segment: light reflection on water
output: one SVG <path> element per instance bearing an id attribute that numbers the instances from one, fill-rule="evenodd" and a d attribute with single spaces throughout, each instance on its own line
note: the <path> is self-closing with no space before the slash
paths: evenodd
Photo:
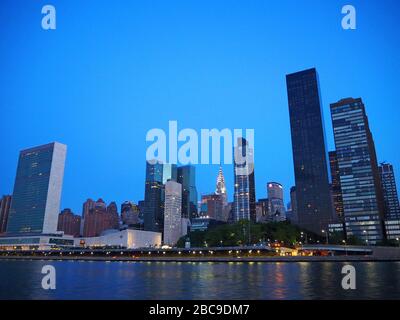
<path id="1" fill-rule="evenodd" d="M 357 290 L 347 291 L 341 288 L 342 275 L 341 270 L 346 263 L 339 262 L 255 263 L 232 262 L 228 263 L 200 262 L 96 262 L 74 261 L 10 261 L 0 261 L 0 299 L 217 299 L 363 299 L 400 299 L 400 262 L 361 262 L 353 263 L 357 272 Z M 57 289 L 52 292 L 41 289 L 41 267 L 47 264 L 55 266 L 57 273 Z"/>

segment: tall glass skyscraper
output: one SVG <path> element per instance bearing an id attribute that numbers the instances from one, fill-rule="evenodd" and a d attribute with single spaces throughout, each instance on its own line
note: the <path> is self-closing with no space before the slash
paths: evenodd
<path id="1" fill-rule="evenodd" d="M 256 202 L 255 189 L 254 166 L 254 152 L 246 139 L 238 137 L 237 144 L 234 148 L 234 194 L 233 215 L 235 221 L 244 220 L 250 220 L 256 223 Z"/>
<path id="2" fill-rule="evenodd" d="M 177 165 L 175 164 L 163 164 L 163 184 L 165 185 L 168 180 L 178 181 L 177 180 Z"/>
<path id="3" fill-rule="evenodd" d="M 379 170 L 382 186 L 384 199 L 385 219 L 400 219 L 400 209 L 398 197 L 397 189 L 393 167 L 390 163 L 383 163 L 379 166 Z"/>
<path id="4" fill-rule="evenodd" d="M 383 214 L 383 198 L 374 143 L 369 127 L 364 105 L 361 99 L 346 98 L 330 105 L 336 150 L 337 159 L 339 170 L 343 202 L 343 210 L 345 222 L 345 227 L 347 236 L 354 236 L 368 243 L 375 243 L 384 239 Z"/>
<path id="5" fill-rule="evenodd" d="M 66 145 L 55 142 L 48 144 L 24 150 L 20 152 L 16 176 L 10 210 L 7 228 L 7 234 L 33 234 L 31 233 L 54 234 L 57 230 L 58 214 L 60 211 L 60 204 L 66 154 Z"/>
<path id="6" fill-rule="evenodd" d="M 191 165 L 185 165 L 178 168 L 177 182 L 182 185 L 182 218 L 186 218 L 191 219 L 197 217 L 197 208 L 198 200 L 195 175 L 195 167 Z"/>
<path id="7" fill-rule="evenodd" d="M 314 68 L 287 75 L 286 78 L 291 131 L 296 191 L 297 211 L 298 224 L 302 227 L 322 235 L 322 230 L 327 230 L 327 226 L 333 217 L 333 210 L 329 186 L 328 163 L 328 159 L 326 149 L 325 134 L 323 120 L 322 106 L 320 98 L 318 78 L 316 70 Z"/>
<path id="8" fill-rule="evenodd" d="M 148 231 L 163 232 L 164 212 L 163 173 L 164 168 L 163 164 L 156 162 L 152 162 L 146 161 L 146 172 L 144 208 L 144 230 Z"/>

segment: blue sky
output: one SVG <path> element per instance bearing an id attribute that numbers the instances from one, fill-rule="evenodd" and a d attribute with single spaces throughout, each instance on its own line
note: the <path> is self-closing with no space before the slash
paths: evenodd
<path id="1" fill-rule="evenodd" d="M 345 97 L 362 97 L 369 117 L 379 160 L 393 163 L 400 181 L 400 158 L 398 137 L 399 117 L 398 102 L 400 66 L 399 1 L 350 1 L 357 11 L 357 30 L 341 29 L 341 9 L 348 1 L 206 1 L 87 1 L 83 0 L 45 1 L 2 0 L 0 6 L 0 106 L 1 110 L 0 141 L 0 194 L 12 193 L 19 150 L 56 140 L 68 145 L 62 202 L 62 207 L 69 207 L 81 214 L 82 203 L 88 198 L 102 198 L 106 201 L 142 200 L 144 193 L 146 134 L 152 128 L 168 129 L 168 120 L 177 120 L 179 128 L 219 128 L 253 128 L 255 132 L 255 169 L 257 198 L 265 197 L 267 181 L 279 181 L 284 185 L 288 202 L 288 190 L 294 183 L 289 120 L 285 80 L 285 74 L 316 66 L 319 73 L 329 151 L 334 148 L 329 108 L 329 104 Z M 214 191 L 219 166 L 199 165 L 196 170 L 199 195 Z M 41 28 L 41 6 L 51 3 L 57 9 L 57 30 L 47 32 Z M 223 166 L 230 200 L 233 192 L 233 167 Z"/>

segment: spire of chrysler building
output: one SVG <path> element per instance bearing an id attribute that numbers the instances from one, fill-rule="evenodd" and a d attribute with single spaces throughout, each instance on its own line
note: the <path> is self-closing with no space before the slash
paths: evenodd
<path id="1" fill-rule="evenodd" d="M 217 178 L 216 189 L 215 194 L 223 196 L 222 197 L 224 206 L 227 202 L 227 195 L 226 190 L 225 181 L 221 165 L 219 168 L 219 172 Z"/>

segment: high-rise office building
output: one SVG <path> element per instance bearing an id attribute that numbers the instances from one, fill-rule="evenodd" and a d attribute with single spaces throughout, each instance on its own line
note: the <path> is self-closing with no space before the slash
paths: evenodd
<path id="1" fill-rule="evenodd" d="M 227 193 L 224 176 L 223 173 L 222 168 L 220 165 L 217 178 L 215 194 L 221 196 L 223 204 L 223 206 L 227 205 Z"/>
<path id="2" fill-rule="evenodd" d="M 117 205 L 115 202 L 111 202 L 107 207 L 107 212 L 109 217 L 110 223 L 110 227 L 113 229 L 119 229 L 119 217 Z"/>
<path id="3" fill-rule="evenodd" d="M 384 239 L 383 213 L 383 196 L 380 181 L 377 160 L 374 143 L 369 127 L 368 119 L 365 111 L 365 107 L 361 99 L 346 98 L 331 104 L 331 113 L 340 179 L 343 202 L 343 209 L 345 224 L 345 229 L 347 236 L 354 236 L 368 243 L 375 243 Z"/>
<path id="4" fill-rule="evenodd" d="M 335 214 L 339 221 L 342 221 L 343 217 L 343 202 L 341 186 L 340 179 L 340 173 L 338 164 L 337 155 L 336 151 L 330 151 L 329 154 L 330 169 L 332 181 L 331 186 L 332 198 Z"/>
<path id="5" fill-rule="evenodd" d="M 177 165 L 175 164 L 163 164 L 163 170 L 162 183 L 165 185 L 168 180 L 178 181 L 177 180 L 177 173 L 178 175 L 177 169 Z"/>
<path id="6" fill-rule="evenodd" d="M 141 224 L 143 224 L 145 208 L 145 202 L 144 200 L 140 200 L 138 201 L 139 215 L 139 219 Z"/>
<path id="7" fill-rule="evenodd" d="M 163 243 L 166 245 L 174 246 L 182 235 L 182 214 L 181 210 L 182 206 L 182 185 L 172 180 L 168 180 L 165 185 L 165 194 L 164 217 Z"/>
<path id="8" fill-rule="evenodd" d="M 201 210 L 200 213 L 201 217 L 205 217 L 209 219 L 217 220 L 221 221 L 225 221 L 224 212 L 223 197 L 219 194 L 211 194 L 207 195 L 203 195 L 201 198 L 201 207 L 200 205 Z"/>
<path id="9" fill-rule="evenodd" d="M 258 200 L 256 204 L 256 221 L 260 223 L 264 223 L 269 222 L 271 221 L 270 216 L 270 212 L 269 210 L 270 206 L 268 198 L 267 198 L 258 199 Z"/>
<path id="10" fill-rule="evenodd" d="M 184 218 L 191 219 L 197 216 L 197 205 L 198 201 L 195 175 L 195 167 L 191 165 L 187 165 L 178 167 L 178 173 L 177 182 L 182 185 L 182 217 Z"/>
<path id="11" fill-rule="evenodd" d="M 121 206 L 121 219 L 123 224 L 127 226 L 138 225 L 140 222 L 139 217 L 140 211 L 138 206 L 132 202 L 128 201 L 125 201 Z"/>
<path id="12" fill-rule="evenodd" d="M 58 215 L 60 211 L 60 204 L 66 154 L 66 145 L 55 142 L 48 144 L 24 150 L 20 152 L 14 188 L 9 215 L 7 230 L 8 234 L 38 233 L 49 234 L 54 234 L 57 230 Z"/>
<path id="13" fill-rule="evenodd" d="M 62 210 L 58 218 L 58 225 L 57 229 L 58 231 L 62 231 L 67 235 L 71 235 L 75 237 L 79 237 L 80 235 L 81 220 L 81 216 L 76 215 L 71 211 L 72 210 L 67 208 L 63 210 Z"/>
<path id="14" fill-rule="evenodd" d="M 6 195 L 2 197 L 0 201 L 0 233 L 5 233 L 6 231 L 9 213 L 10 206 L 12 197 L 10 195 Z"/>
<path id="15" fill-rule="evenodd" d="M 163 218 L 164 212 L 163 169 L 163 164 L 159 163 L 155 161 L 146 161 L 146 174 L 144 204 L 144 230 L 149 231 L 162 232 L 163 230 L 164 216 Z"/>
<path id="16" fill-rule="evenodd" d="M 383 193 L 385 214 L 384 215 L 385 219 L 400 219 L 400 209 L 396 184 L 394 170 L 392 165 L 388 163 L 383 163 L 379 166 L 379 170 Z"/>
<path id="17" fill-rule="evenodd" d="M 234 200 L 233 213 L 235 221 L 244 220 L 250 220 L 254 222 L 256 221 L 256 204 L 255 189 L 254 166 L 254 153 L 252 146 L 250 146 L 247 140 L 243 138 L 238 138 L 237 144 L 234 148 Z"/>
<path id="18" fill-rule="evenodd" d="M 326 230 L 329 223 L 333 217 L 332 203 L 330 193 L 328 170 L 328 166 L 322 108 L 320 97 L 318 78 L 316 70 L 314 68 L 287 75 L 286 78 L 290 120 L 295 179 L 296 189 L 298 223 L 301 227 L 322 235 L 322 230 Z"/>
<path id="19" fill-rule="evenodd" d="M 267 193 L 268 197 L 270 214 L 273 221 L 282 221 L 286 220 L 286 209 L 284 204 L 283 195 L 283 188 L 281 184 L 276 182 L 268 182 L 267 185 Z"/>

